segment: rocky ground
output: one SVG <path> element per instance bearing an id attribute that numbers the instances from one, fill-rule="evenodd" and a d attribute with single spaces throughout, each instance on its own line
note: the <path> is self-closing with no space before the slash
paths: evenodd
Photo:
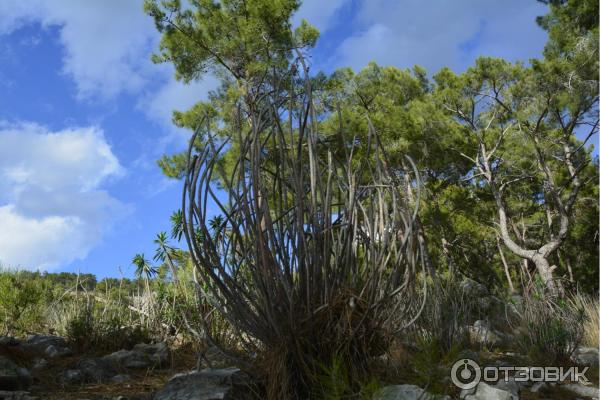
<path id="1" fill-rule="evenodd" d="M 242 400 L 251 398 L 247 376 L 235 368 L 206 368 L 197 370 L 198 360 L 197 353 L 186 347 L 170 350 L 165 343 L 139 344 L 128 350 L 121 350 L 108 354 L 78 354 L 70 349 L 63 338 L 55 336 L 32 335 L 22 340 L 9 337 L 0 337 L 0 400 L 100 400 L 212 400 L 233 399 Z M 444 399 L 459 398 L 469 400 L 566 399 L 598 399 L 597 387 L 571 383 L 557 385 L 534 382 L 517 382 L 513 380 L 492 384 L 480 383 L 476 388 L 459 392 L 453 397 L 447 396 L 435 398 Z M 376 400 L 401 400 L 434 399 L 432 395 L 417 386 L 411 385 L 391 385 L 383 388 L 376 396 Z M 573 356 L 578 365 L 598 365 L 598 349 L 580 348 Z M 515 363 L 516 354 L 496 354 L 497 358 L 492 364 L 500 366 Z M 209 363 L 219 364 L 217 352 L 209 352 L 202 359 L 203 368 Z M 484 325 L 475 331 L 483 338 L 500 334 L 487 331 Z"/>
<path id="2" fill-rule="evenodd" d="M 31 335 L 26 338 L 0 337 L 0 400 L 179 400 L 240 400 L 253 399 L 249 377 L 236 368 L 227 366 L 216 349 L 205 350 L 200 358 L 198 352 L 188 346 L 170 347 L 166 343 L 138 344 L 131 348 L 109 353 L 75 352 L 62 337 L 47 335 Z M 578 347 L 571 358 L 571 365 L 590 368 L 586 375 L 591 381 L 591 386 L 575 382 L 563 382 L 556 384 L 533 381 L 519 382 L 513 378 L 495 383 L 481 383 L 469 390 L 456 390 L 449 396 L 434 396 L 419 386 L 405 384 L 385 386 L 375 395 L 374 400 L 405 400 L 446 399 L 485 400 L 598 399 L 598 348 Z M 476 360 L 481 366 L 498 366 L 529 365 L 521 354 L 488 349 L 508 347 L 502 345 L 514 341 L 514 334 L 495 325 L 493 317 L 476 321 L 468 327 L 472 343 L 479 345 L 477 352 L 469 350 L 460 357 Z M 411 372 L 402 370 L 408 363 L 400 357 L 388 357 L 380 360 L 384 368 L 402 371 L 398 376 L 409 377 Z M 485 292 L 485 288 L 473 284 L 469 290 L 474 291 L 485 307 L 490 307 L 487 315 L 493 315 L 493 305 L 500 301 Z M 420 350 L 413 344 L 407 344 L 408 353 Z M 447 387 L 453 387 L 446 372 L 443 384 Z"/>

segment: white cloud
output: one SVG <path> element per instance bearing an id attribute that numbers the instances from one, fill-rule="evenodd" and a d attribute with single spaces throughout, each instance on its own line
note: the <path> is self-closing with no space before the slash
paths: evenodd
<path id="1" fill-rule="evenodd" d="M 302 19 L 306 19 L 311 24 L 318 28 L 322 32 L 326 31 L 331 27 L 335 14 L 346 4 L 351 0 L 329 0 L 325 1 L 321 0 L 304 0 L 296 14 L 293 17 L 292 24 L 297 27 Z"/>
<path id="2" fill-rule="evenodd" d="M 150 64 L 148 60 L 150 51 L 156 43 L 158 35 L 150 18 L 142 12 L 142 0 L 112 0 L 90 1 L 54 0 L 1 0 L 0 5 L 0 33 L 7 33 L 25 24 L 35 22 L 40 23 L 44 26 L 59 26 L 60 41 L 65 50 L 63 60 L 63 72 L 72 77 L 76 84 L 79 97 L 90 97 L 98 95 L 105 98 L 109 98 L 123 91 L 136 92 L 143 86 L 148 78 Z"/>
<path id="3" fill-rule="evenodd" d="M 76 259 L 83 259 L 94 245 L 99 243 L 110 225 L 127 212 L 128 208 L 99 187 L 111 178 L 123 175 L 123 170 L 106 141 L 101 130 L 94 127 L 65 129 L 57 132 L 52 132 L 36 124 L 0 124 L 0 264 L 33 269 L 45 269 L 68 263 Z"/>
<path id="4" fill-rule="evenodd" d="M 175 127 L 172 123 L 172 117 L 173 111 L 186 111 L 199 101 L 206 100 L 210 91 L 214 90 L 218 87 L 219 81 L 212 75 L 206 75 L 202 80 L 189 82 L 189 84 L 185 84 L 172 78 L 166 80 L 155 90 L 149 91 L 142 96 L 139 101 L 137 106 L 151 120 L 163 127 L 170 135 L 164 138 L 167 141 L 174 141 L 179 144 L 186 143 L 190 135 L 189 131 L 182 130 Z M 173 76 L 172 70 L 172 66 L 166 66 L 164 76 Z M 165 150 L 161 147 L 160 151 Z"/>
<path id="5" fill-rule="evenodd" d="M 361 3 L 353 23 L 355 33 L 344 40 L 328 62 L 332 67 L 351 66 L 357 71 L 371 61 L 384 65 L 394 65 L 401 68 L 409 68 L 416 64 L 422 65 L 431 73 L 446 65 L 456 70 L 462 70 L 473 62 L 474 58 L 479 55 L 506 57 L 512 60 L 522 59 L 526 60 L 541 54 L 546 35 L 535 23 L 535 17 L 546 12 L 545 7 L 534 1 L 508 0 L 500 2 L 485 2 L 477 0 L 452 1 L 444 0 L 430 0 L 425 7 L 421 0 L 394 1 L 390 0 L 366 0 Z"/>

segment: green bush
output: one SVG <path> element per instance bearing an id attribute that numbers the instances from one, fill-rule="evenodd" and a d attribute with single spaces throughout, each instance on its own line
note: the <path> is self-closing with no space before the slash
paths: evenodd
<path id="1" fill-rule="evenodd" d="M 45 306 L 51 297 L 51 292 L 41 277 L 30 277 L 23 273 L 19 272 L 0 272 L 0 321 L 0 333 L 4 334 L 21 335 L 31 331 L 39 331 L 45 328 Z"/>

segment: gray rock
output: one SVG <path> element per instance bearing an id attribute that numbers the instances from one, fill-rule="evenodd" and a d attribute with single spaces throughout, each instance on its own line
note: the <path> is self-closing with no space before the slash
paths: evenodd
<path id="1" fill-rule="evenodd" d="M 479 298 L 487 296 L 489 293 L 487 288 L 483 285 L 469 278 L 465 278 L 460 284 L 461 289 L 468 295 L 470 296 Z"/>
<path id="2" fill-rule="evenodd" d="M 504 302 L 499 298 L 495 296 L 489 295 L 477 298 L 477 303 L 481 311 L 488 313 L 496 318 L 502 321 L 505 319 L 504 308 Z"/>
<path id="3" fill-rule="evenodd" d="M 9 336 L 0 336 L 0 345 L 9 346 L 18 346 L 21 342 L 17 339 L 13 337 Z"/>
<path id="4" fill-rule="evenodd" d="M 0 390 L 14 391 L 27 389 L 31 384 L 32 379 L 28 370 L 18 366 L 8 358 L 0 356 Z"/>
<path id="5" fill-rule="evenodd" d="M 47 360 L 43 358 L 39 359 L 36 359 L 33 366 L 32 367 L 33 370 L 38 371 L 45 369 L 48 365 L 49 364 Z"/>
<path id="6" fill-rule="evenodd" d="M 422 388 L 414 385 L 393 385 L 384 387 L 374 394 L 373 400 L 435 400 L 444 400 L 451 398 L 448 396 L 437 396 L 424 391 Z"/>
<path id="7" fill-rule="evenodd" d="M 542 390 L 547 387 L 546 383 L 544 382 L 537 382 L 533 384 L 529 390 L 530 392 L 535 393 L 540 392 L 538 391 Z"/>
<path id="8" fill-rule="evenodd" d="M 467 327 L 471 341 L 478 344 L 495 346 L 504 343 L 505 339 L 503 334 L 493 330 L 488 322 L 483 320 L 478 320 L 472 325 Z"/>
<path id="9" fill-rule="evenodd" d="M 58 347 L 54 345 L 49 345 L 44 352 L 47 357 L 52 358 L 57 358 L 69 356 L 73 354 L 73 352 L 70 348 L 66 347 Z"/>
<path id="10" fill-rule="evenodd" d="M 111 364 L 116 368 L 139 369 L 164 366 L 168 363 L 169 355 L 169 351 L 167 345 L 164 343 L 159 343 L 155 344 L 138 344 L 131 350 L 120 350 L 101 358 Z"/>
<path id="11" fill-rule="evenodd" d="M 560 387 L 569 391 L 577 395 L 586 397 L 594 399 L 598 399 L 600 397 L 600 393 L 598 387 L 588 386 L 578 383 L 572 383 L 568 384 L 560 385 Z"/>
<path id="12" fill-rule="evenodd" d="M 225 369 L 205 369 L 201 371 L 194 371 L 175 375 L 168 382 L 164 388 L 154 395 L 154 400 L 243 400 L 250 397 L 246 387 L 249 381 L 247 375 L 236 368 L 227 368 Z"/>
<path id="13" fill-rule="evenodd" d="M 29 392 L 23 391 L 6 391 L 0 390 L 0 399 L 5 400 L 37 400 L 40 398 L 29 395 Z"/>
<path id="14" fill-rule="evenodd" d="M 20 345 L 25 351 L 51 358 L 62 357 L 73 354 L 72 350 L 68 348 L 67 344 L 64 338 L 58 336 L 48 335 L 30 335 L 25 342 Z"/>
<path id="15" fill-rule="evenodd" d="M 223 355 L 219 349 L 214 346 L 207 347 L 207 349 L 200 353 L 197 364 L 196 369 L 199 370 L 206 368 L 213 368 L 211 369 L 229 367 L 227 359 Z"/>
<path id="16" fill-rule="evenodd" d="M 145 354 L 149 356 L 153 364 L 162 366 L 168 363 L 169 359 L 169 349 L 166 343 L 161 342 L 154 344 L 138 344 L 134 346 L 133 351 Z"/>
<path id="17" fill-rule="evenodd" d="M 76 366 L 76 369 L 80 370 L 84 375 L 85 382 L 89 382 L 100 383 L 104 382 L 110 378 L 117 374 L 113 365 L 109 362 L 101 358 L 90 358 L 86 359 L 83 359 L 78 362 Z"/>
<path id="18" fill-rule="evenodd" d="M 67 347 L 67 344 L 64 338 L 58 336 L 50 335 L 29 335 L 24 343 L 22 343 L 24 348 L 31 349 L 40 352 L 44 352 L 48 346 L 53 345 L 57 347 Z"/>
<path id="19" fill-rule="evenodd" d="M 131 351 L 133 350 L 120 350 L 103 357 L 102 358 L 103 360 L 108 362 L 118 368 L 140 369 L 149 368 L 152 364 L 150 357 L 142 353 Z"/>
<path id="20" fill-rule="evenodd" d="M 500 379 L 494 386 L 495 388 L 503 390 L 510 393 L 512 400 L 519 400 L 520 387 L 513 377 L 509 377 L 508 380 Z"/>
<path id="21" fill-rule="evenodd" d="M 120 374 L 112 377 L 109 381 L 110 383 L 119 384 L 126 382 L 131 380 L 131 377 L 128 375 L 124 374 Z"/>
<path id="22" fill-rule="evenodd" d="M 61 382 L 66 385 L 76 385 L 85 382 L 86 378 L 84 372 L 80 370 L 76 369 L 71 369 L 63 372 L 61 379 Z"/>
<path id="23" fill-rule="evenodd" d="M 597 348 L 589 347 L 579 347 L 572 353 L 571 360 L 575 363 L 579 365 L 592 367 L 593 366 L 597 366 L 599 362 L 599 351 Z"/>
<path id="24" fill-rule="evenodd" d="M 463 390 L 460 395 L 460 398 L 466 400 L 512 400 L 512 396 L 509 392 L 496 387 L 491 386 L 481 381 L 477 386 L 477 387 L 468 391 Z"/>

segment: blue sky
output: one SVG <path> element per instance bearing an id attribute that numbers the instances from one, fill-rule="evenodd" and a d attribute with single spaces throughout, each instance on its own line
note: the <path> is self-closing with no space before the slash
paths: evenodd
<path id="1" fill-rule="evenodd" d="M 179 206 L 181 185 L 162 176 L 155 162 L 161 154 L 184 149 L 188 133 L 172 126 L 170 118 L 172 110 L 184 110 L 203 98 L 217 84 L 211 76 L 187 86 L 175 81 L 170 65 L 153 65 L 149 58 L 159 39 L 151 19 L 143 14 L 141 0 L 0 0 L 0 263 L 5 266 L 61 271 L 91 272 L 101 277 L 132 273 L 130 261 L 134 253 L 143 252 L 151 259 L 155 234 L 169 228 L 169 214 Z M 513 61 L 540 57 L 547 36 L 535 23 L 535 16 L 545 13 L 545 6 L 533 0 L 362 0 L 306 0 L 294 20 L 307 19 L 321 30 L 321 39 L 312 54 L 313 70 L 331 71 L 338 67 L 350 66 L 358 70 L 370 61 L 407 68 L 419 63 L 431 73 L 446 65 L 458 71 L 464 70 L 480 55 L 503 57 Z"/>

